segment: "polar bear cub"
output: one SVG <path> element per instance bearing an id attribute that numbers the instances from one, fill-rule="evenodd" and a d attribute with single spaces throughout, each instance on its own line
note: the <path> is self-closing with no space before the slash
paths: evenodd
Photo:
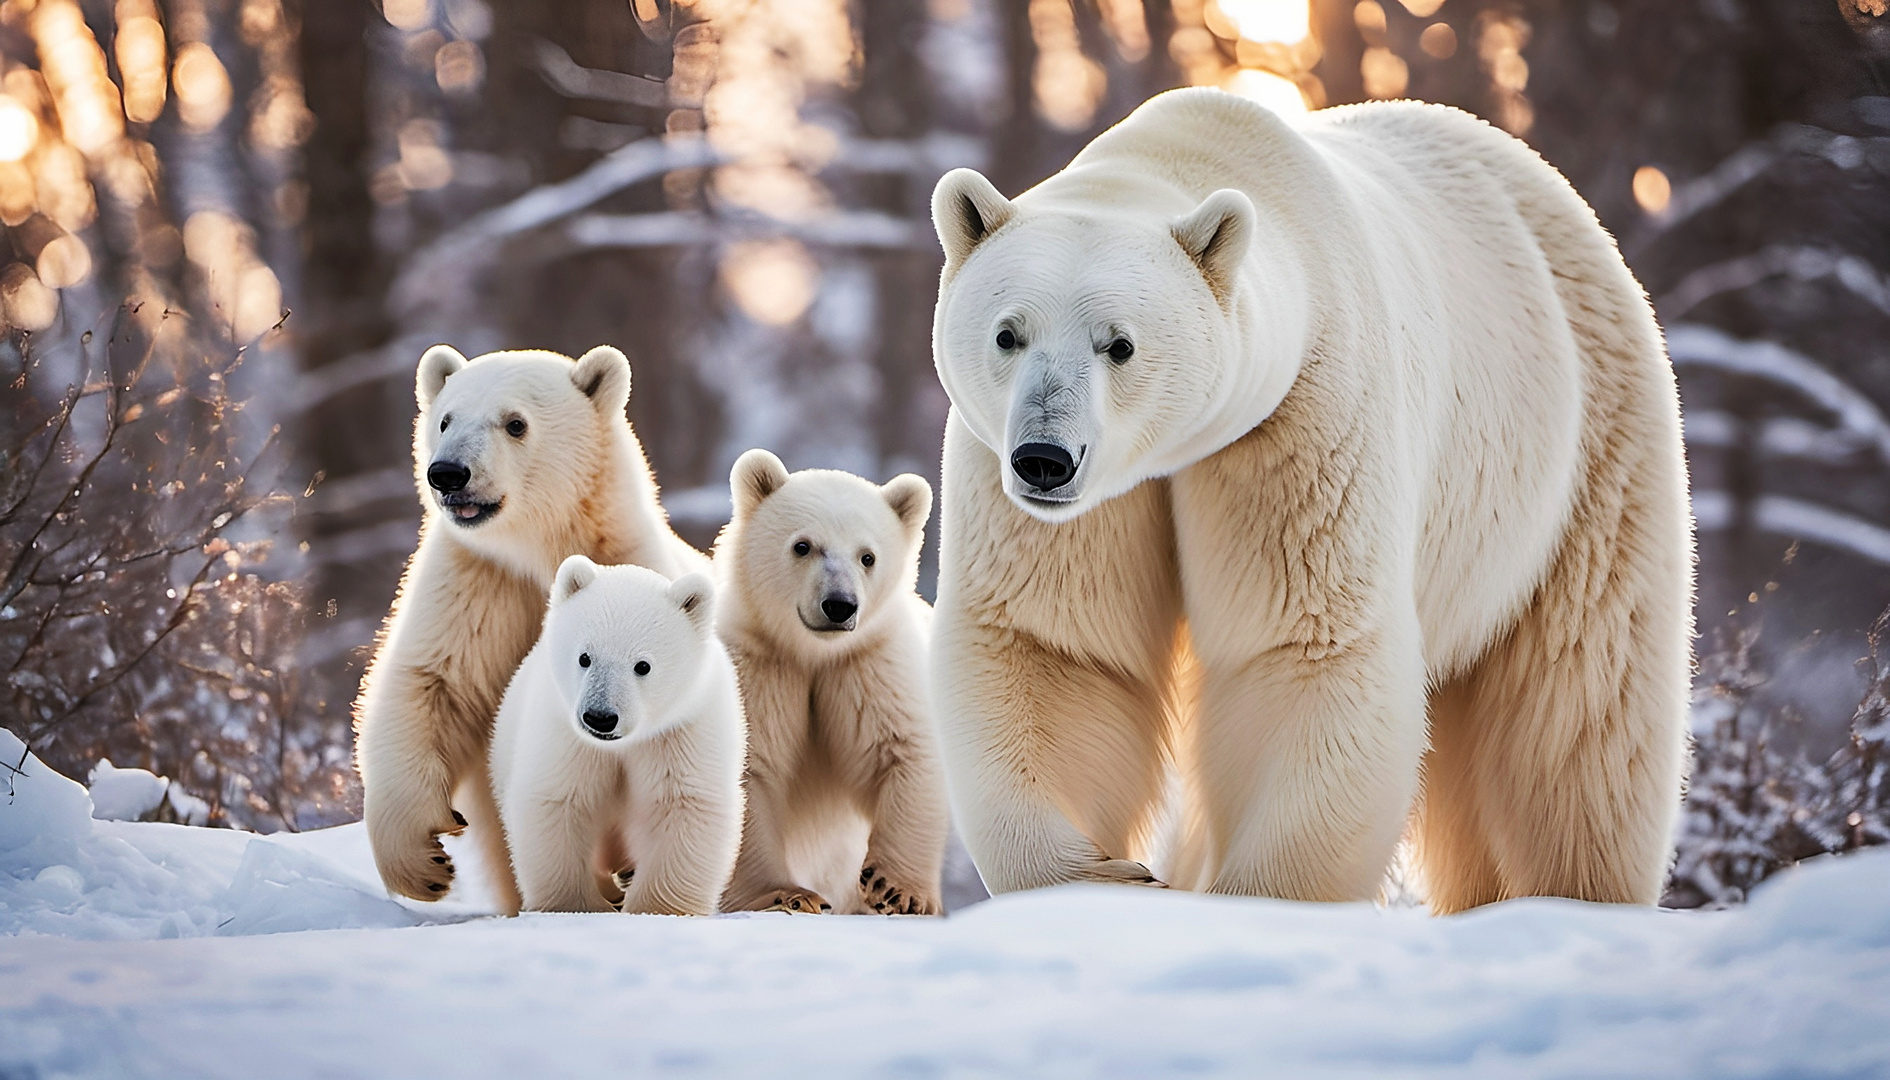
<path id="1" fill-rule="evenodd" d="M 718 626 L 736 661 L 750 723 L 746 828 L 726 909 L 938 914 L 949 810 L 926 691 L 925 661 L 930 608 L 914 591 L 918 558 L 933 495 L 925 479 L 906 473 L 880 487 L 848 473 L 824 470 L 790 473 L 772 453 L 751 449 L 732 470 L 733 519 L 717 541 L 715 563 L 724 596 Z"/>
<path id="2" fill-rule="evenodd" d="M 598 565 L 578 554 L 560 564 L 541 637 L 518 669 L 499 708 L 491 754 L 491 774 L 524 907 L 536 911 L 606 911 L 618 906 L 630 913 L 712 914 L 734 866 L 742 821 L 743 712 L 733 665 L 713 629 L 713 587 L 707 576 L 692 573 L 673 582 L 644 567 Z"/>
<path id="3" fill-rule="evenodd" d="M 364 816 L 378 871 L 390 891 L 419 900 L 437 899 L 450 889 L 456 872 L 438 837 L 470 824 L 505 909 L 518 903 L 485 770 L 494 715 L 507 684 L 540 632 L 546 596 L 562 557 L 576 552 L 605 563 L 635 563 L 672 577 L 707 568 L 707 560 L 669 529 L 646 457 L 625 415 L 632 374 L 625 356 L 603 345 L 576 359 L 542 351 L 494 352 L 469 360 L 448 345 L 435 345 L 418 362 L 414 468 L 426 518 L 355 704 L 356 759 L 363 783 Z"/>

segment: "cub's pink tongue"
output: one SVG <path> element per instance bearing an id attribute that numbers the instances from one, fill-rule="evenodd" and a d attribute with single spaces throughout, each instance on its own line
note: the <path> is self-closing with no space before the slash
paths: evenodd
<path id="1" fill-rule="evenodd" d="M 470 519 L 479 515 L 480 509 L 477 505 L 471 504 L 466 504 L 453 507 L 453 511 L 460 519 Z"/>

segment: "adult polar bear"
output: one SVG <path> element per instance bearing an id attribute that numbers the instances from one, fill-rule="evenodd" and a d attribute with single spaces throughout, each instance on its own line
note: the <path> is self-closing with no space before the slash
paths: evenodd
<path id="1" fill-rule="evenodd" d="M 1151 880 L 1141 863 L 1170 759 L 1183 777 L 1188 835 L 1168 873 L 1175 884 L 1221 892 L 1338 900 L 1373 896 L 1409 818 L 1433 910 L 1452 911 L 1520 894 L 1652 903 L 1661 885 L 1681 782 L 1690 626 L 1691 543 L 1675 381 L 1647 300 L 1590 210 L 1555 171 L 1521 143 L 1454 109 L 1405 102 L 1328 110 L 1291 123 L 1238 97 L 1199 88 L 1160 95 L 1090 145 L 1063 171 L 1011 202 L 974 171 L 942 179 L 932 208 L 946 255 L 934 331 L 936 366 L 953 403 L 944 449 L 941 571 L 932 661 L 948 776 L 968 848 L 994 891 L 1081 880 Z"/>

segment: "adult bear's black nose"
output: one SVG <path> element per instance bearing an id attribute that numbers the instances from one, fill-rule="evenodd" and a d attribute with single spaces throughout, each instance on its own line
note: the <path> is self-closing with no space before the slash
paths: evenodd
<path id="1" fill-rule="evenodd" d="M 1075 475 L 1076 463 L 1071 454 L 1061 446 L 1049 443 L 1033 442 L 1019 445 L 1011 456 L 1011 465 L 1017 476 L 1033 488 L 1044 491 L 1054 490 L 1068 484 Z"/>
<path id="2" fill-rule="evenodd" d="M 618 715 L 614 712 L 587 709 L 582 714 L 583 725 L 594 734 L 600 737 L 611 737 L 615 734 L 619 719 Z"/>
<path id="3" fill-rule="evenodd" d="M 440 461 L 431 464 L 427 471 L 427 479 L 430 486 L 441 493 L 449 493 L 456 492 L 464 488 L 470 480 L 470 469 L 456 462 Z"/>
<path id="4" fill-rule="evenodd" d="M 841 596 L 831 596 L 824 599 L 821 604 L 822 613 L 835 625 L 843 624 L 853 617 L 859 607 L 854 600 Z"/>

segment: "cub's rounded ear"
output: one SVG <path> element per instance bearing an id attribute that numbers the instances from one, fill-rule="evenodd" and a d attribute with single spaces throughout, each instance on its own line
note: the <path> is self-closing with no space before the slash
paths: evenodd
<path id="1" fill-rule="evenodd" d="M 422 411 L 426 410 L 442 388 L 446 379 L 465 367 L 468 361 L 458 350 L 447 344 L 436 344 L 425 351 L 419 361 L 416 379 L 416 391 L 417 403 Z"/>
<path id="2" fill-rule="evenodd" d="M 573 555 L 566 558 L 559 566 L 551 592 L 551 603 L 556 604 L 565 601 L 595 581 L 598 573 L 598 565 L 584 555 Z"/>
<path id="3" fill-rule="evenodd" d="M 1225 303 L 1234 289 L 1240 263 L 1248 252 L 1256 227 L 1256 212 L 1248 195 L 1232 189 L 1221 189 L 1212 193 L 1194 210 L 1171 224 L 1171 232 L 1177 242 L 1197 265 L 1218 300 Z"/>
<path id="4" fill-rule="evenodd" d="M 954 265 L 962 261 L 985 239 L 1014 215 L 1015 207 L 982 174 L 967 168 L 956 168 L 945 174 L 935 188 L 932 204 L 933 221 L 948 263 Z"/>
<path id="5" fill-rule="evenodd" d="M 915 534 L 922 531 L 929 517 L 933 500 L 933 491 L 927 480 L 915 474 L 906 473 L 897 476 L 880 487 L 882 495 L 909 532 Z"/>
<path id="6" fill-rule="evenodd" d="M 786 484 L 789 478 L 788 470 L 778 457 L 764 449 L 755 448 L 743 453 L 732 468 L 730 482 L 734 515 L 737 519 L 746 517 L 770 495 Z"/>
<path id="7" fill-rule="evenodd" d="M 709 577 L 701 573 L 691 573 L 675 580 L 667 590 L 667 597 L 699 627 L 710 626 L 714 602 L 714 587 Z"/>
<path id="8" fill-rule="evenodd" d="M 630 392 L 631 372 L 629 361 L 621 351 L 608 345 L 600 345 L 590 350 L 577 360 L 572 376 L 575 385 L 601 410 L 618 414 L 623 413 Z"/>

